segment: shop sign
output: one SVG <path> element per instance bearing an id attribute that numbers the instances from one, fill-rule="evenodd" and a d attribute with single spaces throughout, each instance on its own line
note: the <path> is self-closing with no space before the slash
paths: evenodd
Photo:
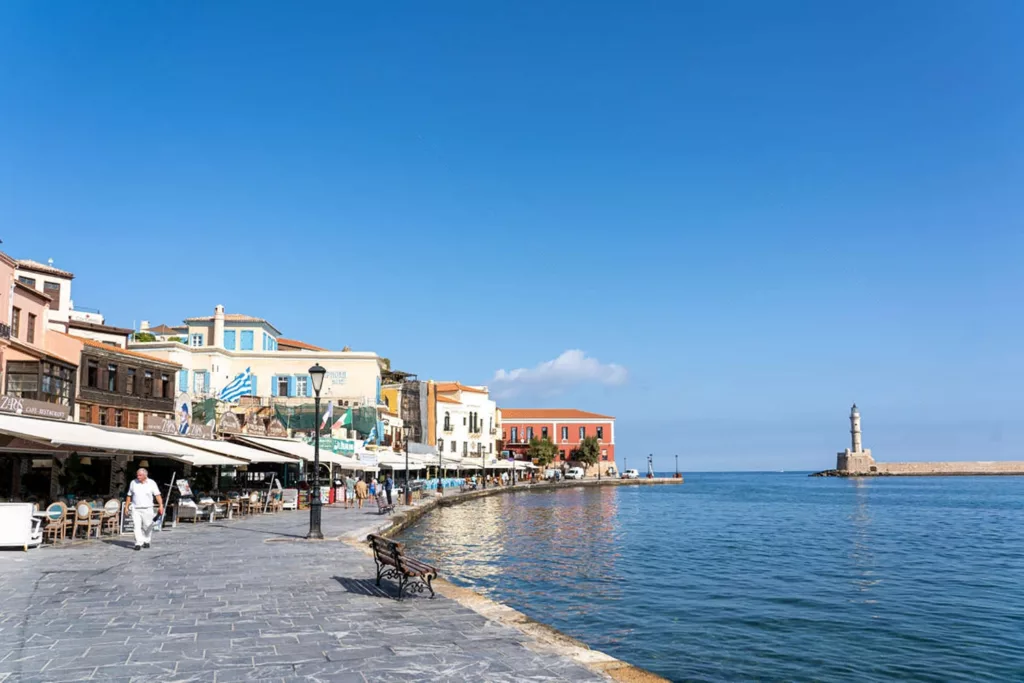
<path id="1" fill-rule="evenodd" d="M 254 412 L 246 415 L 246 433 L 257 436 L 267 436 L 267 431 L 266 426 L 262 418 Z"/>
<path id="2" fill-rule="evenodd" d="M 329 381 L 331 386 L 341 386 L 347 384 L 347 371 L 333 371 L 327 373 L 327 378 Z"/>
<path id="3" fill-rule="evenodd" d="M 364 451 L 359 454 L 358 458 L 361 463 L 369 467 L 377 466 L 378 462 L 378 455 L 374 452 Z"/>
<path id="4" fill-rule="evenodd" d="M 287 430 L 280 421 L 279 419 L 273 418 L 269 423 L 266 429 L 267 436 L 278 437 L 288 437 Z"/>
<path id="5" fill-rule="evenodd" d="M 13 396 L 3 395 L 0 398 L 0 412 L 27 416 L 66 420 L 71 412 L 69 406 Z"/>
<path id="6" fill-rule="evenodd" d="M 237 434 L 241 434 L 241 424 L 237 415 L 231 412 L 225 412 L 220 420 L 220 431 L 227 433 Z"/>

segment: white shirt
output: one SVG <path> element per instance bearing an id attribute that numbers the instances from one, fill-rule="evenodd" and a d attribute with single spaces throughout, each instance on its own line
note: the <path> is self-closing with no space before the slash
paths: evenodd
<path id="1" fill-rule="evenodd" d="M 131 482 L 128 493 L 131 498 L 132 505 L 136 508 L 152 508 L 155 496 L 160 495 L 160 490 L 157 484 L 151 479 L 147 479 L 145 483 L 140 482 L 137 478 Z"/>

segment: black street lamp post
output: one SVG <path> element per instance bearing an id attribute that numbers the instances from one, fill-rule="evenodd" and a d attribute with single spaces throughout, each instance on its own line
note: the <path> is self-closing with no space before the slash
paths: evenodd
<path id="1" fill-rule="evenodd" d="M 409 453 L 409 441 L 411 433 L 411 425 L 402 425 L 403 435 L 405 443 L 405 481 L 404 485 L 405 503 L 408 506 L 412 505 L 412 494 L 410 486 Z"/>
<path id="2" fill-rule="evenodd" d="M 310 514 L 310 526 L 307 539 L 324 539 L 321 529 L 322 511 L 322 505 L 319 481 L 320 477 L 319 472 L 320 461 L 319 457 L 320 425 L 315 423 L 314 450 L 314 466 L 313 483 L 311 489 Z M 309 371 L 315 396 L 315 415 L 314 420 L 320 419 L 320 394 L 326 370 L 317 363 Z"/>
<path id="3" fill-rule="evenodd" d="M 437 492 L 438 496 L 443 495 L 443 484 L 442 480 L 443 476 L 442 474 L 443 460 L 443 442 L 438 448 L 438 479 Z"/>
<path id="4" fill-rule="evenodd" d="M 483 488 L 486 489 L 487 485 L 485 463 L 483 449 L 483 443 L 478 444 L 480 457 L 481 461 L 482 471 L 481 469 L 482 476 L 482 480 Z"/>

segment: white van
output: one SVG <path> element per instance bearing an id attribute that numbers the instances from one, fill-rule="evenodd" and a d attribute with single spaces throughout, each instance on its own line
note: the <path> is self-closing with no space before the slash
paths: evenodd
<path id="1" fill-rule="evenodd" d="M 566 475 L 566 480 L 582 480 L 585 476 L 585 472 L 583 468 L 577 467 L 573 467 L 568 469 Z"/>

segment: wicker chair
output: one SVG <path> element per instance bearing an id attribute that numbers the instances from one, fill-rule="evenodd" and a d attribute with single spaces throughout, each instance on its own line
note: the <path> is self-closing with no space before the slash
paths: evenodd
<path id="1" fill-rule="evenodd" d="M 66 530 L 67 526 L 65 522 L 67 514 L 67 510 L 63 503 L 56 502 L 47 507 L 47 516 L 43 530 L 44 540 L 49 540 L 55 543 L 58 539 L 64 539 L 66 536 Z"/>

